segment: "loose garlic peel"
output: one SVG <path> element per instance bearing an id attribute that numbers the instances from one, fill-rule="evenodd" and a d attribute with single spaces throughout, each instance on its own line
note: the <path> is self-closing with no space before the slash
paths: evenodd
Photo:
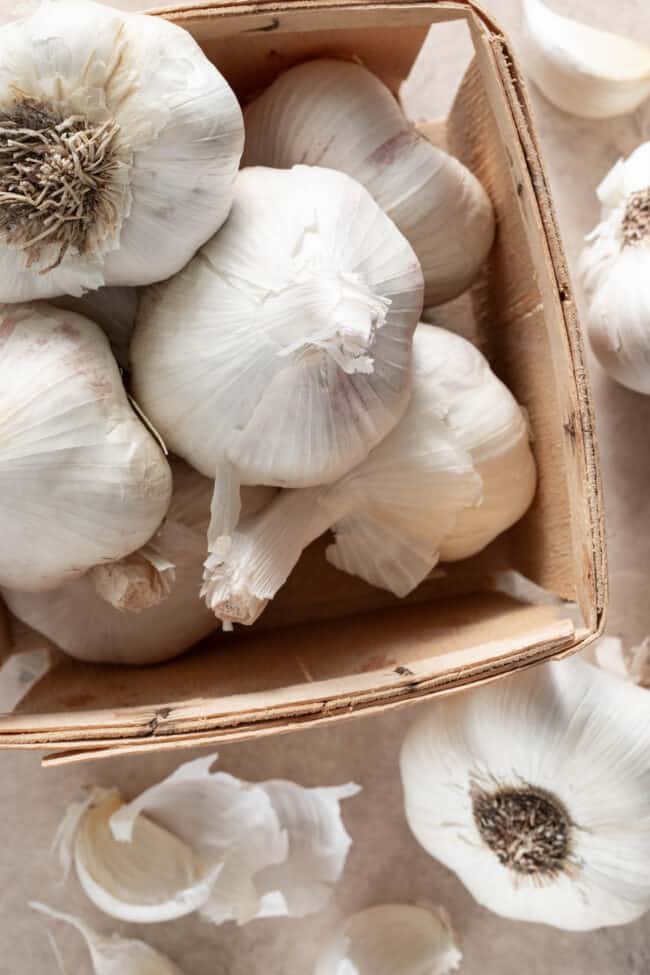
<path id="1" fill-rule="evenodd" d="M 313 975 L 420 975 L 446 975 L 459 969 L 462 956 L 445 910 L 421 905 L 387 904 L 369 908 L 349 917 L 319 955 Z"/>
<path id="2" fill-rule="evenodd" d="M 459 161 L 434 146 L 416 132 L 404 116 L 392 94 L 377 77 L 357 63 L 320 58 L 297 66 L 280 75 L 272 85 L 245 110 L 246 140 L 243 165 L 259 165 L 286 168 L 298 163 L 329 167 L 346 173 L 362 183 L 410 242 L 422 266 L 425 283 L 425 303 L 433 306 L 461 294 L 473 282 L 491 247 L 494 231 L 494 215 L 489 199 L 479 182 Z"/>
<path id="3" fill-rule="evenodd" d="M 554 106 L 570 114 L 591 119 L 604 119 L 632 112 L 650 95 L 650 48 L 618 35 L 598 30 L 555 13 L 541 0 L 523 0 L 523 27 L 522 38 L 523 62 L 528 73 L 544 95 Z"/>
<path id="4" fill-rule="evenodd" d="M 327 550 L 327 557 L 335 566 L 402 597 L 425 578 L 440 558 L 461 558 L 474 553 L 521 517 L 531 502 L 535 489 L 535 469 L 523 414 L 509 391 L 492 373 L 482 355 L 466 340 L 442 329 L 422 324 L 416 330 L 414 341 L 414 389 L 409 407 L 398 427 L 356 468 L 332 486 L 281 493 L 264 511 L 250 519 L 243 519 L 221 551 L 215 550 L 206 562 L 203 591 L 209 606 L 224 621 L 252 624 L 288 577 L 305 546 L 331 527 L 337 539 Z"/>

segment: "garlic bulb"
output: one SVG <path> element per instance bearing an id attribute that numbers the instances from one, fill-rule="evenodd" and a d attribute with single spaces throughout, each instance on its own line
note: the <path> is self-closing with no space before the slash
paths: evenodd
<path id="1" fill-rule="evenodd" d="M 586 239 L 587 243 L 580 260 L 580 270 L 588 301 L 587 323 L 592 347 L 602 366 L 613 379 L 632 390 L 650 394 L 650 141 L 638 147 L 626 160 L 619 160 L 598 187 L 597 194 L 602 206 L 601 221 Z"/>
<path id="2" fill-rule="evenodd" d="M 494 234 L 494 217 L 491 204 L 481 184 L 461 163 L 420 136 L 404 116 L 394 96 L 378 78 L 356 62 L 320 59 L 298 65 L 280 75 L 272 85 L 245 110 L 246 140 L 243 165 L 260 165 L 284 168 L 300 163 L 329 167 L 346 173 L 362 183 L 410 242 L 423 268 L 426 305 L 438 304 L 459 295 L 471 284 L 490 249 Z"/>
<path id="3" fill-rule="evenodd" d="M 539 922 L 570 930 L 584 930 L 634 921 L 650 907 L 650 877 L 646 868 L 650 855 L 650 771 L 647 759 L 650 743 L 649 700 L 646 692 L 575 659 L 552 663 L 436 701 L 412 726 L 402 747 L 401 764 L 407 819 L 417 839 L 429 853 L 455 872 L 480 904 L 499 914 L 516 919 Z"/>
<path id="4" fill-rule="evenodd" d="M 29 591 L 49 590 L 77 577 L 95 564 L 118 559 L 144 545 L 157 529 L 168 508 L 171 492 L 171 473 L 161 449 L 131 409 L 106 338 L 94 323 L 76 314 L 41 305 L 0 306 L 0 538 L 0 586 Z"/>
<path id="5" fill-rule="evenodd" d="M 528 73 L 543 94 L 554 106 L 567 113 L 589 119 L 604 119 L 632 112 L 650 95 L 650 48 L 621 36 L 593 28 L 555 13 L 541 0 L 523 0 L 522 60 Z"/>
<path id="6" fill-rule="evenodd" d="M 204 638 L 216 628 L 217 621 L 199 597 L 213 483 L 182 463 L 172 463 L 174 490 L 167 517 L 149 545 L 122 560 L 94 567 L 82 576 L 51 592 L 28 593 L 3 590 L 2 597 L 15 616 L 45 636 L 71 656 L 88 661 L 143 665 L 170 659 Z M 242 497 L 242 510 L 250 516 L 269 501 L 275 491 L 269 488 L 245 488 Z"/>
<path id="7" fill-rule="evenodd" d="M 410 975 L 446 975 L 458 969 L 462 958 L 446 911 L 422 905 L 386 904 L 364 910 L 348 918 L 332 940 L 324 947 L 317 961 L 314 975 Z"/>
<path id="8" fill-rule="evenodd" d="M 70 810 L 59 833 L 60 853 L 64 866 L 72 855 L 81 886 L 95 905 L 115 918 L 143 923 L 167 920 L 197 911 L 216 925 L 233 919 L 242 924 L 256 917 L 301 916 L 323 909 L 344 867 L 350 840 L 341 819 L 340 801 L 359 792 L 357 785 L 305 789 L 293 783 L 277 780 L 254 785 L 222 772 L 210 772 L 216 756 L 210 755 L 183 764 L 165 780 L 152 787 L 125 805 L 116 790 L 96 789 L 86 802 Z"/>
<path id="9" fill-rule="evenodd" d="M 141 940 L 124 938 L 115 934 L 108 936 L 100 934 L 88 924 L 74 915 L 54 909 L 38 902 L 30 902 L 30 907 L 49 917 L 74 927 L 81 935 L 89 951 L 95 975 L 182 975 L 180 969 L 168 958 Z M 54 940 L 52 946 L 58 954 Z"/>
<path id="10" fill-rule="evenodd" d="M 0 300 L 14 302 L 63 294 L 78 295 L 106 284 L 138 285 L 165 278 L 179 270 L 226 219 L 232 202 L 233 184 L 243 146 L 243 120 L 234 93 L 189 34 L 163 19 L 121 12 L 84 0 L 44 0 L 30 16 L 0 27 Z"/>
<path id="11" fill-rule="evenodd" d="M 138 304 L 138 289 L 125 287 L 105 287 L 85 293 L 82 297 L 64 296 L 53 298 L 51 302 L 55 307 L 76 312 L 89 318 L 101 327 L 109 340 L 113 352 L 120 366 L 125 369 L 129 369 L 129 348 L 135 326 Z"/>
<path id="12" fill-rule="evenodd" d="M 330 527 L 337 538 L 326 554 L 335 566 L 404 597 L 426 577 L 441 557 L 461 558 L 474 553 L 517 520 L 530 504 L 535 488 L 535 472 L 525 421 L 512 395 L 491 371 L 481 354 L 469 342 L 447 331 L 424 324 L 417 327 L 414 340 L 414 392 L 407 412 L 397 428 L 355 469 L 332 486 L 282 493 L 260 515 L 240 521 L 229 547 L 214 552 L 206 562 L 204 590 L 208 604 L 221 620 L 251 624 L 285 581 L 306 546 Z"/>
<path id="13" fill-rule="evenodd" d="M 241 483 L 303 486 L 332 481 L 361 461 L 397 422 L 406 407 L 410 390 L 411 337 L 422 307 L 422 276 L 412 249 L 362 187 L 349 177 L 329 170 L 300 166 L 288 171 L 253 168 L 239 173 L 235 201 L 228 223 L 178 276 L 143 293 L 131 354 L 136 398 L 169 446 L 202 473 L 214 478 L 219 466 L 235 465 Z"/>

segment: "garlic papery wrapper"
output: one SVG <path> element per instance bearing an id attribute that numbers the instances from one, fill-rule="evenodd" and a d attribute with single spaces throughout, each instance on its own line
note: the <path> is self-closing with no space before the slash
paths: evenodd
<path id="1" fill-rule="evenodd" d="M 598 187 L 597 194 L 602 206 L 601 221 L 589 235 L 580 260 L 580 269 L 588 301 L 587 324 L 592 347 L 602 366 L 613 379 L 627 387 L 641 393 L 650 393 L 650 141 L 638 147 L 626 160 L 619 160 Z"/>
<path id="2" fill-rule="evenodd" d="M 473 282 L 490 249 L 494 234 L 494 216 L 491 204 L 481 184 L 467 168 L 419 134 L 405 117 L 392 93 L 377 77 L 356 62 L 320 59 L 297 65 L 279 76 L 272 85 L 245 110 L 246 136 L 244 164 L 285 168 L 300 162 L 344 171 L 362 183 L 410 242 L 423 268 L 426 304 L 438 304 L 459 295 Z"/>
<path id="3" fill-rule="evenodd" d="M 341 820 L 340 801 L 360 791 L 354 784 L 337 787 L 304 789 L 294 783 L 277 780 L 257 784 L 245 782 L 223 772 L 210 772 L 216 756 L 210 755 L 183 764 L 167 778 L 125 805 L 116 791 L 98 790 L 87 802 L 70 810 L 59 834 L 63 864 L 72 843 L 76 872 L 86 893 L 101 910 L 126 921 L 162 921 L 200 909 L 203 916 L 217 924 L 233 919 L 242 924 L 256 917 L 301 916 L 321 909 L 329 900 L 345 864 L 350 839 Z"/>
<path id="4" fill-rule="evenodd" d="M 441 557 L 451 559 L 473 554 L 520 517 L 529 505 L 535 490 L 535 471 L 524 418 L 513 396 L 494 375 L 482 355 L 466 340 L 442 329 L 421 324 L 414 336 L 414 390 L 407 412 L 397 428 L 357 468 L 331 486 L 280 494 L 260 515 L 242 520 L 225 550 L 214 552 L 206 562 L 204 590 L 208 604 L 221 620 L 252 624 L 288 577 L 305 546 L 331 527 L 337 539 L 326 555 L 335 566 L 404 597 L 426 577 Z"/>
<path id="5" fill-rule="evenodd" d="M 89 951 L 95 975 L 183 975 L 179 968 L 168 958 L 141 940 L 121 937 L 115 934 L 108 936 L 99 933 L 83 920 L 71 914 L 54 909 L 38 902 L 31 902 L 30 907 L 55 920 L 60 921 L 73 927 L 80 933 Z"/>
<path id="6" fill-rule="evenodd" d="M 599 30 L 555 13 L 541 0 L 523 0 L 522 61 L 527 72 L 543 94 L 554 106 L 567 113 L 589 119 L 604 119 L 632 112 L 650 95 L 650 48 L 619 35 Z"/>
<path id="7" fill-rule="evenodd" d="M 138 304 L 138 292 L 136 288 L 122 287 L 104 287 L 97 290 L 86 292 L 82 297 L 64 296 L 53 298 L 51 302 L 56 307 L 76 312 L 89 318 L 101 327 L 109 340 L 113 352 L 120 366 L 125 369 L 129 369 L 129 348 L 135 326 Z"/>
<path id="8" fill-rule="evenodd" d="M 548 924 L 571 930 L 584 930 L 633 921 L 650 908 L 650 771 L 647 760 L 650 737 L 650 700 L 646 692 L 576 659 L 557 662 L 443 699 L 425 711 L 408 732 L 402 751 L 401 764 L 407 820 L 423 847 L 456 873 L 479 903 L 502 916 Z"/>
<path id="9" fill-rule="evenodd" d="M 160 280 L 178 271 L 226 219 L 232 201 L 233 185 L 243 145 L 243 120 L 233 92 L 190 35 L 164 19 L 122 12 L 84 0 L 44 0 L 30 16 L 0 27 L 0 301 L 14 301 L 81 292 L 107 284 L 138 285 Z"/>
<path id="10" fill-rule="evenodd" d="M 171 473 L 161 449 L 130 407 L 115 361 L 103 332 L 87 318 L 43 304 L 0 306 L 0 538 L 0 585 L 26 591 L 50 590 L 80 575 L 95 564 L 120 558 L 144 545 L 156 531 L 168 508 L 171 494 Z"/>
<path id="11" fill-rule="evenodd" d="M 360 184 L 338 172 L 300 165 L 288 171 L 253 168 L 239 172 L 232 214 L 224 227 L 181 273 L 143 293 L 131 354 L 136 398 L 169 446 L 202 473 L 214 478 L 219 467 L 234 465 L 241 483 L 296 487 L 331 482 L 360 462 L 398 421 L 406 407 L 410 391 L 411 339 L 422 306 L 422 276 L 412 249 Z"/>
<path id="12" fill-rule="evenodd" d="M 459 969 L 462 956 L 445 910 L 422 905 L 386 904 L 365 909 L 347 919 L 319 956 L 313 975 L 407 975 L 446 975 Z"/>

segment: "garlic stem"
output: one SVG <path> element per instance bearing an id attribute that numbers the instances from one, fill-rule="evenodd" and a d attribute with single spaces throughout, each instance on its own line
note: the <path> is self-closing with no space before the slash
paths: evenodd
<path id="1" fill-rule="evenodd" d="M 170 595 L 175 579 L 175 565 L 157 552 L 150 543 L 120 561 L 97 565 L 89 571 L 97 595 L 119 611 L 140 612 L 158 605 Z"/>

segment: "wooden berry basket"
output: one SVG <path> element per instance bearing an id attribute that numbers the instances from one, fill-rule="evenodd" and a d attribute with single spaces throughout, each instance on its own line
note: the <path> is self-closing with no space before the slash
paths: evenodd
<path id="1" fill-rule="evenodd" d="M 467 22 L 476 52 L 443 130 L 449 148 L 477 174 L 490 193 L 498 218 L 498 235 L 484 275 L 471 294 L 482 345 L 496 370 L 529 412 L 539 476 L 537 498 L 524 520 L 477 557 L 438 572 L 404 602 L 331 569 L 324 559 L 322 542 L 312 546 L 277 599 L 253 630 L 216 635 L 182 658 L 151 668 L 131 669 L 83 664 L 53 652 L 53 666 L 10 715 L 0 716 L 0 747 L 53 748 L 52 762 L 273 734 L 394 706 L 477 683 L 580 648 L 601 631 L 606 600 L 606 569 L 598 463 L 589 391 L 573 297 L 523 81 L 509 43 L 496 25 L 470 0 L 363 2 L 351 0 L 291 0 L 249 3 L 236 1 L 168 8 L 157 13 L 190 30 L 244 100 L 291 64 L 319 54 L 359 58 L 396 90 L 409 71 L 431 24 L 457 19 Z M 580 608 L 584 622 L 576 626 L 560 603 L 515 601 L 492 585 L 496 570 L 513 569 Z M 12 653 L 11 620 L 1 638 L 1 660 Z M 438 138 L 443 126 L 423 130 Z"/>

